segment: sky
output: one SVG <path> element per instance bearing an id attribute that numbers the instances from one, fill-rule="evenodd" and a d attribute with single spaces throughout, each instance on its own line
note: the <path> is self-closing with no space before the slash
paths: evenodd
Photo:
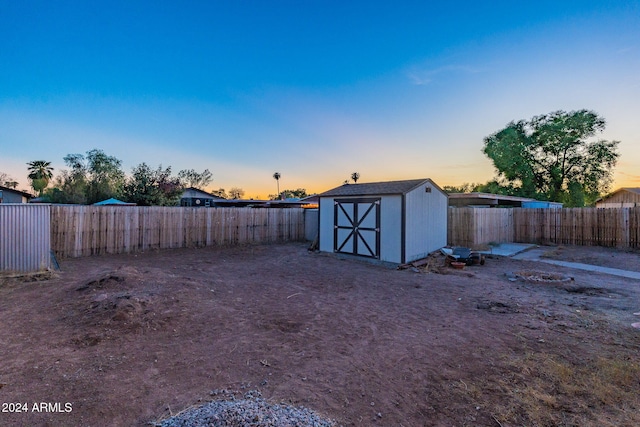
<path id="1" fill-rule="evenodd" d="M 281 173 L 280 190 L 303 188 L 312 194 L 341 185 L 354 172 L 360 173 L 360 182 L 429 178 L 441 186 L 486 182 L 496 175 L 490 160 L 481 152 L 484 138 L 513 122 L 556 111 L 593 110 L 605 119 L 608 127 L 598 138 L 618 141 L 621 156 L 614 173 L 613 188 L 640 186 L 640 1 L 430 1 L 312 1 L 302 0 L 214 1 L 29 1 L 0 0 L 0 171 L 10 175 L 28 190 L 27 161 L 51 160 L 55 175 L 65 168 L 63 156 L 98 149 L 121 160 L 126 174 L 139 163 L 181 169 L 210 170 L 214 178 L 208 189 L 241 187 L 247 197 L 264 198 L 277 192 L 273 172 Z"/>

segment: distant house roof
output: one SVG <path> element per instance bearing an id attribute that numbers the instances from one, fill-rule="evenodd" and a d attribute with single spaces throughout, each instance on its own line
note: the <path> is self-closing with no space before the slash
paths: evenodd
<path id="1" fill-rule="evenodd" d="M 105 206 L 109 205 L 130 206 L 136 206 L 136 204 L 134 203 L 130 203 L 124 202 L 114 198 L 111 198 L 106 200 L 95 203 L 92 205 Z"/>
<path id="2" fill-rule="evenodd" d="M 318 195 L 320 197 L 347 196 L 389 195 L 396 194 L 405 194 L 426 182 L 430 182 L 434 186 L 439 189 L 431 180 L 427 178 L 419 179 L 396 181 L 377 182 L 357 184 L 346 184 L 327 191 Z"/>
<path id="3" fill-rule="evenodd" d="M 187 198 L 206 198 L 220 200 L 225 200 L 223 197 L 217 196 L 209 193 L 203 190 L 194 187 L 186 188 L 181 196 L 182 199 Z"/>
<path id="4" fill-rule="evenodd" d="M 540 202 L 535 199 L 522 197 L 478 192 L 471 193 L 449 193 L 449 205 L 458 207 L 469 206 L 508 206 L 519 207 L 530 202 Z M 550 202 L 544 202 L 550 205 L 561 207 L 562 203 Z"/>
<path id="5" fill-rule="evenodd" d="M 0 190 L 10 192 L 21 195 L 23 197 L 30 199 L 34 197 L 32 194 L 22 191 L 7 187 L 3 186 L 0 186 Z"/>
<path id="6" fill-rule="evenodd" d="M 618 189 L 607 195 L 600 198 L 595 201 L 597 202 L 601 202 L 613 196 L 622 192 L 628 192 L 640 195 L 640 188 L 636 187 L 634 188 L 628 187 L 624 187 L 619 189 Z"/>
<path id="7" fill-rule="evenodd" d="M 301 207 L 309 204 L 309 202 L 298 200 L 289 199 L 285 200 L 274 200 L 230 199 L 224 199 L 220 200 L 216 200 L 213 204 L 213 206 L 220 207 L 241 207 L 264 208 L 280 208 Z"/>

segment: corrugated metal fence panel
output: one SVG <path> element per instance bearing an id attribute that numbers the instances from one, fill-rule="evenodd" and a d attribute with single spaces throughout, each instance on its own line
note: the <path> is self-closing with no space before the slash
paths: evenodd
<path id="1" fill-rule="evenodd" d="M 0 271 L 7 271 L 26 272 L 42 270 L 50 267 L 51 260 L 50 251 L 51 247 L 50 240 L 50 205 L 4 204 L 0 204 Z"/>

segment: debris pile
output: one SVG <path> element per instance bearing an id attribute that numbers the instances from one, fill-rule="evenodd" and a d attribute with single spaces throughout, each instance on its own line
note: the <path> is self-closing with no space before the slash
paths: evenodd
<path id="1" fill-rule="evenodd" d="M 575 279 L 574 278 L 560 273 L 554 273 L 531 270 L 524 270 L 506 274 L 510 281 L 515 281 L 520 280 L 530 282 L 559 283 L 562 283 L 572 281 Z"/>
<path id="2" fill-rule="evenodd" d="M 429 254 L 427 257 L 398 266 L 398 269 L 411 269 L 415 272 L 423 272 L 430 273 L 447 274 L 450 267 L 461 268 L 472 265 L 485 265 L 485 258 L 484 254 L 472 250 L 468 248 L 456 247 L 453 248 L 445 247 Z"/>
<path id="3" fill-rule="evenodd" d="M 410 269 L 415 272 L 446 274 L 446 256 L 439 251 L 431 252 L 427 257 L 406 264 L 402 264 L 397 268 L 401 270 Z"/>

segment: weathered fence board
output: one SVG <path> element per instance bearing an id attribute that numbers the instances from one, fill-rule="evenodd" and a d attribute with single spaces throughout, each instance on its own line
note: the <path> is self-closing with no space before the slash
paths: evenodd
<path id="1" fill-rule="evenodd" d="M 629 248 L 640 248 L 640 208 L 585 208 L 539 209 L 523 208 L 501 209 L 459 208 L 449 209 L 449 244 L 470 247 L 491 243 L 512 242 L 546 244 L 556 244 Z"/>
<path id="2" fill-rule="evenodd" d="M 297 241 L 304 241 L 305 234 L 303 209 L 251 209 L 227 208 L 159 207 L 104 206 L 67 206 L 51 206 L 51 246 L 57 257 L 61 258 L 105 254 L 126 253 L 157 249 L 219 245 Z"/>

